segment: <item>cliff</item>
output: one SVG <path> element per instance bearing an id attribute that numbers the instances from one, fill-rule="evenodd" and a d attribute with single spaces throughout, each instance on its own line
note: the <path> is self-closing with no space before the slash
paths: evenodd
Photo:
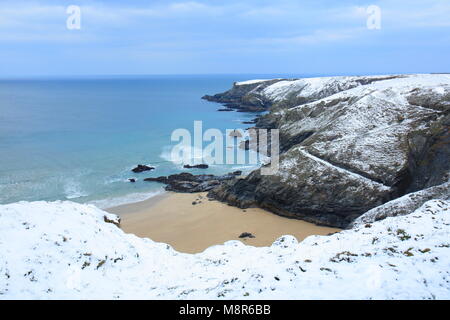
<path id="1" fill-rule="evenodd" d="M 367 211 L 404 195 L 447 182 L 449 178 L 450 164 L 450 76 L 436 74 L 359 77 L 335 77 L 289 80 L 278 79 L 247 84 L 237 84 L 227 93 L 216 95 L 215 102 L 232 96 L 234 101 L 240 101 L 242 107 L 248 105 L 248 99 L 263 101 L 263 106 L 271 111 L 257 120 L 256 128 L 279 128 L 281 149 L 280 170 L 273 176 L 262 176 L 259 169 L 251 173 L 247 178 L 225 184 L 210 192 L 210 196 L 242 208 L 258 206 L 284 216 L 298 218 L 324 225 L 346 227 L 355 219 Z"/>

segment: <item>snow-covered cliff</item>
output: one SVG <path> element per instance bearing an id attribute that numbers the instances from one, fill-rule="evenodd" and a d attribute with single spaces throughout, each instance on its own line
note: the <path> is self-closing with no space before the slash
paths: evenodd
<path id="1" fill-rule="evenodd" d="M 276 241 L 271 247 L 261 248 L 250 247 L 235 241 L 212 247 L 200 254 L 191 255 L 175 252 L 170 246 L 126 234 L 114 224 L 116 218 L 94 207 L 67 202 L 25 202 L 0 206 L 0 299 L 131 299 L 169 299 L 357 299 L 450 299 L 450 201 L 432 200 L 408 215 L 393 217 L 328 236 L 312 236 L 299 243 L 292 237 L 286 236 Z"/>
<path id="2" fill-rule="evenodd" d="M 257 127 L 279 129 L 281 150 L 280 169 L 275 175 L 263 176 L 258 169 L 244 179 L 231 183 L 211 192 L 212 197 L 240 207 L 259 206 L 285 216 L 295 217 L 318 223 L 334 226 L 345 227 L 363 213 L 400 196 L 444 183 L 450 176 L 450 74 L 421 74 L 415 75 L 310 78 L 295 80 L 276 80 L 236 85 L 230 91 L 235 93 L 233 99 L 265 101 L 265 105 L 271 108 L 269 113 L 257 119 Z"/>

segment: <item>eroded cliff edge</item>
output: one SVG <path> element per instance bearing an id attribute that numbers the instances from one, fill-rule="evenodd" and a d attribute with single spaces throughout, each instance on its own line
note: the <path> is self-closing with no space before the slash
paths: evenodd
<path id="1" fill-rule="evenodd" d="M 262 176 L 260 170 L 253 171 L 247 178 L 228 182 L 211 191 L 209 195 L 214 198 L 242 208 L 258 206 L 287 217 L 299 218 L 316 223 L 344 228 L 363 213 L 406 194 L 442 184 L 449 180 L 450 164 L 450 74 L 425 74 L 421 75 L 403 75 L 261 80 L 235 83 L 232 89 L 224 93 L 204 97 L 210 101 L 222 103 L 237 110 L 271 110 L 268 114 L 258 118 L 256 128 L 279 128 L 281 149 L 280 170 L 273 176 Z"/>

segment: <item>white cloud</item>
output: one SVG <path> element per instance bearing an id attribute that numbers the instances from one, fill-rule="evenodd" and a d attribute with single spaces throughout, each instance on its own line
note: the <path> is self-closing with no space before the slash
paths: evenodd
<path id="1" fill-rule="evenodd" d="M 144 41 L 150 36 L 145 30 L 156 30 L 161 22 L 172 31 L 181 25 L 179 32 L 197 39 L 213 38 L 216 31 L 218 39 L 245 39 L 257 42 L 264 38 L 275 43 L 295 43 L 312 45 L 331 42 L 346 42 L 361 36 L 361 28 L 365 28 L 367 15 L 365 6 L 343 6 L 338 4 L 333 7 L 327 6 L 318 1 L 313 4 L 296 1 L 282 1 L 276 3 L 257 5 L 251 2 L 244 3 L 230 0 L 212 4 L 204 1 L 178 1 L 162 4 L 147 4 L 140 7 L 122 4 L 118 5 L 110 5 L 105 1 L 98 0 L 81 4 L 82 22 L 82 30 L 86 41 L 103 38 L 106 40 L 115 38 L 111 28 L 122 29 L 137 39 L 140 34 Z M 0 41 L 36 41 L 41 38 L 50 41 L 66 41 L 65 21 L 67 17 L 64 5 L 50 5 L 51 2 L 18 2 L 3 2 L 0 6 Z M 395 32 L 413 28 L 450 27 L 450 0 L 431 0 L 426 2 L 415 0 L 394 2 L 385 0 L 376 2 L 382 9 L 383 30 Z M 223 25 L 214 24 L 212 29 L 208 23 L 215 23 L 214 18 Z M 192 21 L 191 26 L 185 21 Z"/>
<path id="2" fill-rule="evenodd" d="M 405 29 L 410 28 L 444 27 L 450 27 L 450 1 L 445 1 L 435 0 L 433 1 L 426 1 L 406 3 L 404 5 L 393 8 L 388 6 L 388 1 L 385 6 L 381 5 L 380 6 L 382 10 L 382 15 L 385 20 L 390 22 L 391 25 L 396 27 Z"/>
<path id="3" fill-rule="evenodd" d="M 0 28 L 6 28 L 29 27 L 35 26 L 40 22 L 43 24 L 48 24 L 54 22 L 54 19 L 66 17 L 65 7 L 61 6 L 40 6 L 35 4 L 31 5 L 25 5 L 18 5 L 6 6 L 7 5 L 0 6 Z"/>
<path id="4" fill-rule="evenodd" d="M 214 7 L 212 7 L 198 2 L 192 1 L 188 1 L 190 2 L 184 2 L 174 3 L 169 5 L 168 8 L 173 11 L 184 12 L 196 12 L 200 11 L 209 10 Z"/>
<path id="5" fill-rule="evenodd" d="M 268 45 L 311 45 L 326 44 L 334 42 L 338 42 L 351 39 L 359 36 L 366 30 L 363 28 L 355 28 L 353 29 L 342 29 L 338 30 L 332 29 L 327 30 L 323 29 L 316 30 L 310 33 L 301 34 L 288 37 L 264 38 L 258 39 L 254 41 L 261 44 L 264 43 Z"/>

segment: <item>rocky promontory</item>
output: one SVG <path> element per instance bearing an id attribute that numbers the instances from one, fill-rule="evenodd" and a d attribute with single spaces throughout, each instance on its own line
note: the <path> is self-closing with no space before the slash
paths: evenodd
<path id="1" fill-rule="evenodd" d="M 230 91 L 205 98 L 241 110 L 251 110 L 254 106 L 271 112 L 258 118 L 255 128 L 280 129 L 280 169 L 274 175 L 263 176 L 260 169 L 253 172 L 244 179 L 226 182 L 210 191 L 209 196 L 242 208 L 257 206 L 287 217 L 299 218 L 319 224 L 345 228 L 359 216 L 372 209 L 405 195 L 445 183 L 449 180 L 450 164 L 450 75 L 438 74 L 340 77 L 262 80 L 236 83 Z"/>
<path id="2" fill-rule="evenodd" d="M 168 176 L 163 176 L 155 178 L 147 178 L 143 181 L 150 182 L 156 182 L 166 184 L 165 190 L 170 191 L 185 193 L 193 193 L 204 192 L 209 191 L 227 181 L 231 181 L 235 179 L 242 174 L 242 171 L 237 171 L 219 176 L 208 174 L 194 175 L 190 173 L 181 173 Z"/>
<path id="3" fill-rule="evenodd" d="M 281 81 L 281 79 L 275 79 L 273 80 L 258 80 L 242 82 L 234 82 L 233 88 L 223 93 L 212 95 L 206 95 L 201 98 L 208 101 L 220 103 L 224 105 L 227 109 L 221 109 L 218 111 L 233 111 L 231 110 L 250 112 L 266 111 L 271 105 L 270 99 L 265 99 L 261 93 L 267 87 L 277 82 Z"/>

